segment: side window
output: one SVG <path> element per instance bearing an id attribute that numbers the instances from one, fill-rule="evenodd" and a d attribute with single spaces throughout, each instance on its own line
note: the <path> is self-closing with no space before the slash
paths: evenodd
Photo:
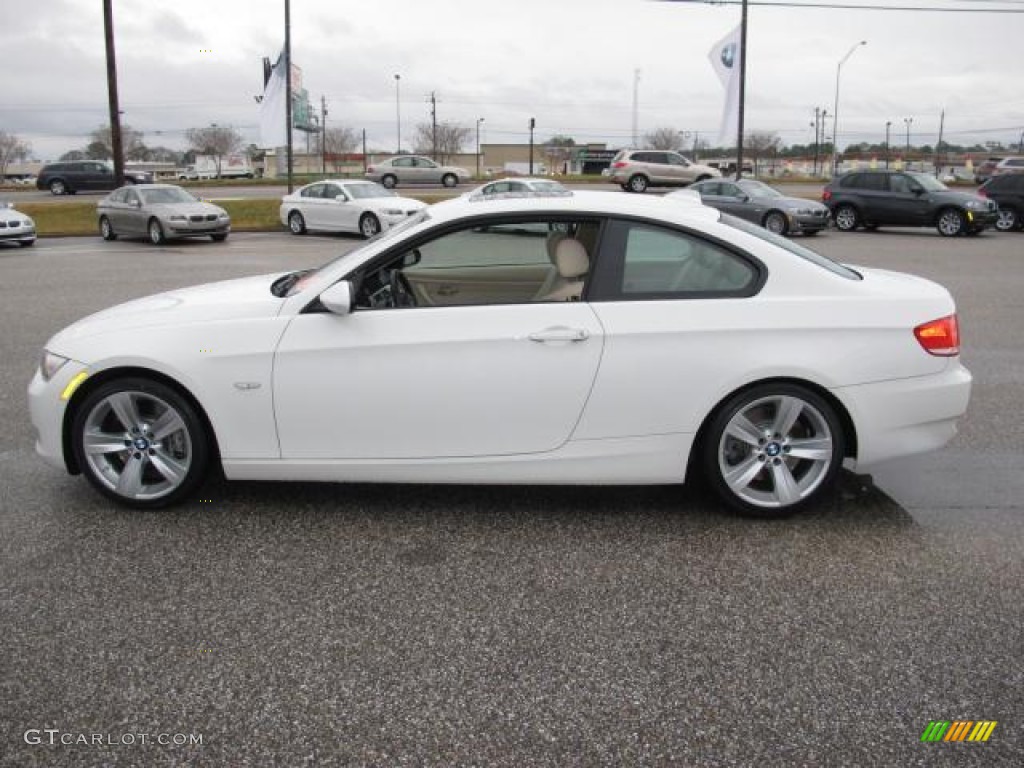
<path id="1" fill-rule="evenodd" d="M 393 167 L 406 168 L 413 167 L 414 163 L 413 158 L 405 157 L 395 159 L 392 163 Z"/>
<path id="2" fill-rule="evenodd" d="M 695 188 L 701 196 L 716 196 L 722 194 L 721 190 L 722 186 L 719 182 L 703 182 Z"/>
<path id="3" fill-rule="evenodd" d="M 671 164 L 685 167 L 689 165 L 688 161 L 680 155 L 672 153 L 668 153 L 667 156 L 668 160 Z"/>
<path id="4" fill-rule="evenodd" d="M 894 174 L 889 177 L 890 190 L 894 193 L 907 194 L 911 194 L 915 185 L 913 183 L 910 178 L 902 174 Z"/>
<path id="5" fill-rule="evenodd" d="M 125 195 L 124 200 L 126 203 L 133 204 L 141 204 L 141 201 L 137 193 L 134 189 L 124 190 Z"/>
<path id="6" fill-rule="evenodd" d="M 381 261 L 374 262 L 352 278 L 357 286 L 356 309 L 386 309 L 412 307 L 468 306 L 580 300 L 589 276 L 592 251 L 597 243 L 598 221 L 536 220 L 495 219 L 450 232 L 420 243 L 410 250 L 390 254 Z"/>
<path id="7" fill-rule="evenodd" d="M 323 184 L 317 184 L 304 188 L 299 195 L 304 198 L 320 198 L 322 194 Z"/>
<path id="8" fill-rule="evenodd" d="M 325 184 L 323 187 L 323 196 L 327 199 L 333 200 L 339 195 L 341 195 L 343 200 L 347 200 L 348 196 L 344 194 L 343 190 L 338 185 L 332 184 Z"/>
<path id="9" fill-rule="evenodd" d="M 594 300 L 645 300 L 683 298 L 724 298 L 752 295 L 759 284 L 760 273 L 755 264 L 738 254 L 715 243 L 687 233 L 636 222 L 617 221 L 610 224 L 607 234 L 602 241 L 602 258 L 594 278 L 593 295 Z"/>
<path id="10" fill-rule="evenodd" d="M 868 173 L 862 174 L 861 183 L 857 186 L 867 191 L 887 191 L 888 187 L 888 174 L 880 173 Z"/>
<path id="11" fill-rule="evenodd" d="M 110 202 L 115 203 L 122 204 L 126 202 L 126 195 L 127 191 L 124 188 L 113 191 L 108 198 Z"/>
<path id="12" fill-rule="evenodd" d="M 862 181 L 865 174 L 859 173 L 854 173 L 842 178 L 839 185 L 843 188 L 855 189 L 863 187 Z"/>
<path id="13" fill-rule="evenodd" d="M 741 189 L 737 185 L 730 183 L 720 183 L 720 194 L 723 196 L 735 198 L 739 197 L 741 193 Z"/>

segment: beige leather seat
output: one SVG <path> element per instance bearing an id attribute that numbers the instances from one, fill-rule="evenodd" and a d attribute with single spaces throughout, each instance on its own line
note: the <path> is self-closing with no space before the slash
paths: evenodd
<path id="1" fill-rule="evenodd" d="M 585 249 L 579 241 L 566 237 L 555 242 L 554 264 L 555 270 L 554 277 L 548 279 L 535 296 L 534 301 L 577 301 L 581 298 L 585 276 L 589 270 L 589 258 Z"/>

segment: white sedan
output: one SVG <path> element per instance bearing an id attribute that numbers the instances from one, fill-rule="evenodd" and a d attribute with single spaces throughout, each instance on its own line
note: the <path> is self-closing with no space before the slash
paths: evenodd
<path id="1" fill-rule="evenodd" d="M 133 301 L 81 320 L 50 339 L 28 391 L 39 454 L 121 503 L 146 508 L 174 503 L 196 492 L 211 465 L 218 462 L 229 479 L 317 481 L 557 484 L 665 484 L 702 474 L 725 503 L 744 513 L 778 517 L 815 502 L 845 461 L 851 469 L 937 448 L 949 441 L 968 404 L 972 376 L 961 364 L 955 302 L 942 286 L 911 275 L 837 264 L 799 245 L 706 206 L 604 192 L 575 192 L 571 197 L 449 202 L 429 208 L 319 269 L 254 277 L 177 290 Z"/>
<path id="2" fill-rule="evenodd" d="M 572 196 L 572 191 L 561 183 L 552 179 L 528 177 L 498 179 L 484 184 L 465 193 L 463 197 L 467 199 L 478 200 L 488 200 L 518 197 L 549 197 Z"/>
<path id="3" fill-rule="evenodd" d="M 366 181 L 326 180 L 307 185 L 282 198 L 279 214 L 281 222 L 294 234 L 300 235 L 312 230 L 332 232 L 355 232 L 369 238 L 394 225 L 426 207 L 425 203 L 414 199 L 402 197 L 377 183 Z"/>

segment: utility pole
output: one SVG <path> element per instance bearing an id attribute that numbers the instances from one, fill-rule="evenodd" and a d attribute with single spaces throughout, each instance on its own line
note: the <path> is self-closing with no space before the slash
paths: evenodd
<path id="1" fill-rule="evenodd" d="M 124 185 L 124 160 L 123 147 L 120 123 L 120 115 L 117 82 L 115 49 L 113 25 L 112 0 L 104 0 L 103 4 L 109 108 L 111 135 L 111 147 L 114 165 L 114 178 L 116 186 L 120 187 Z"/>
<path id="2" fill-rule="evenodd" d="M 534 153 L 534 140 L 535 118 L 531 117 L 529 121 L 529 175 L 533 177 L 534 169 L 534 165 L 533 161 Z"/>
<path id="3" fill-rule="evenodd" d="M 905 153 L 906 155 L 905 166 L 909 167 L 909 158 L 911 146 L 910 141 L 910 131 L 913 120 L 912 116 L 903 119 L 906 126 L 906 148 Z"/>
<path id="4" fill-rule="evenodd" d="M 817 177 L 819 154 L 819 131 L 820 109 L 819 107 L 815 107 L 815 119 L 813 124 L 815 132 L 814 142 L 813 171 L 813 175 Z"/>
<path id="5" fill-rule="evenodd" d="M 737 159 L 736 180 L 741 179 L 743 170 L 743 140 L 745 116 L 745 85 L 747 61 L 748 0 L 742 0 L 741 23 L 740 62 L 740 74 L 738 99 L 737 142 Z"/>
<path id="6" fill-rule="evenodd" d="M 436 92 L 431 92 L 430 100 L 431 104 L 432 136 L 432 159 L 437 160 L 437 130 L 436 107 Z"/>
<path id="7" fill-rule="evenodd" d="M 367 169 L 367 157 L 366 136 L 366 132 L 365 127 L 362 131 L 362 152 L 363 158 L 364 174 Z"/>
<path id="8" fill-rule="evenodd" d="M 888 170 L 890 161 L 890 139 L 891 121 L 886 121 L 885 127 L 886 131 L 885 138 L 885 166 Z"/>
<path id="9" fill-rule="evenodd" d="M 288 191 L 289 195 L 293 190 L 293 165 L 292 144 L 293 138 L 292 115 L 292 80 L 291 76 L 292 68 L 290 30 L 290 0 L 285 0 L 285 55 L 286 71 L 285 75 L 286 87 L 286 137 L 287 143 L 286 154 Z"/>
<path id="10" fill-rule="evenodd" d="M 941 146 L 943 142 L 944 126 L 944 108 L 940 115 L 940 124 L 938 140 L 935 149 L 934 169 L 936 178 L 938 178 L 940 174 L 940 168 L 941 160 L 940 156 Z"/>
<path id="11" fill-rule="evenodd" d="M 641 69 L 634 69 L 634 76 L 633 97 L 632 120 L 632 145 L 634 148 L 638 147 L 638 100 L 639 86 L 641 73 Z"/>
<path id="12" fill-rule="evenodd" d="M 325 95 L 322 95 L 321 104 L 321 128 L 322 132 L 321 137 L 322 169 L 322 174 L 326 176 L 326 157 L 327 125 L 326 120 L 328 113 Z"/>

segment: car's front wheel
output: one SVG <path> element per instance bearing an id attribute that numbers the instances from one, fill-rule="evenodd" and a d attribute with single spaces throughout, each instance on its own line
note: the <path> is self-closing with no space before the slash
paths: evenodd
<path id="1" fill-rule="evenodd" d="M 296 235 L 303 235 L 307 231 L 304 218 L 299 211 L 292 211 L 288 217 L 288 225 L 291 232 Z"/>
<path id="2" fill-rule="evenodd" d="M 1013 231 L 1021 226 L 1021 221 L 1020 216 L 1014 207 L 1000 207 L 995 227 L 998 231 L 1005 232 Z"/>
<path id="3" fill-rule="evenodd" d="M 55 179 L 50 182 L 48 186 L 52 195 L 57 196 L 68 194 L 68 188 L 65 182 L 60 179 Z"/>
<path id="4" fill-rule="evenodd" d="M 99 221 L 100 232 L 103 239 L 109 241 L 116 240 L 117 236 L 109 220 L 106 216 L 102 216 Z"/>
<path id="5" fill-rule="evenodd" d="M 382 176 L 381 183 L 383 186 L 389 189 L 393 189 L 397 184 L 397 178 L 393 175 L 388 175 Z"/>
<path id="6" fill-rule="evenodd" d="M 644 176 L 639 174 L 636 174 L 629 179 L 628 184 L 629 191 L 637 193 L 641 193 L 645 192 L 649 185 L 648 179 Z"/>
<path id="7" fill-rule="evenodd" d="M 211 454 L 208 435 L 201 419 L 187 399 L 165 384 L 143 378 L 125 378 L 104 383 L 86 397 L 76 411 L 72 425 L 72 446 L 76 460 L 89 482 L 103 494 L 124 504 L 139 508 L 154 508 L 169 505 L 185 497 L 197 488 L 208 470 Z"/>
<path id="8" fill-rule="evenodd" d="M 833 407 L 810 389 L 795 384 L 767 383 L 739 392 L 724 403 L 714 414 L 702 445 L 704 471 L 714 491 L 729 506 L 744 514 L 763 517 L 778 517 L 790 514 L 814 500 L 831 484 L 840 468 L 844 452 L 844 437 L 840 421 Z"/>
<path id="9" fill-rule="evenodd" d="M 227 233 L 219 233 L 211 235 L 211 240 L 215 242 L 223 242 L 227 239 L 228 235 Z"/>
<path id="10" fill-rule="evenodd" d="M 765 215 L 762 223 L 763 227 L 774 234 L 785 235 L 788 233 L 789 226 L 787 218 L 784 214 L 778 211 L 771 211 Z"/>
<path id="11" fill-rule="evenodd" d="M 941 211 L 936 222 L 936 228 L 941 235 L 948 237 L 952 237 L 960 235 L 964 233 L 966 229 L 966 220 L 963 214 L 959 210 L 952 208 L 948 208 Z"/>
<path id="12" fill-rule="evenodd" d="M 160 245 L 166 242 L 166 236 L 162 227 L 158 220 L 154 218 L 149 221 L 148 228 L 148 233 L 150 242 L 155 245 Z"/>
<path id="13" fill-rule="evenodd" d="M 833 216 L 836 228 L 842 231 L 847 232 L 855 230 L 859 224 L 859 215 L 856 209 L 852 205 L 844 204 L 837 207 L 834 212 Z"/>
<path id="14" fill-rule="evenodd" d="M 370 238 L 381 232 L 381 225 L 379 220 L 373 213 L 364 213 L 359 220 L 359 225 L 360 233 L 366 238 Z"/>

